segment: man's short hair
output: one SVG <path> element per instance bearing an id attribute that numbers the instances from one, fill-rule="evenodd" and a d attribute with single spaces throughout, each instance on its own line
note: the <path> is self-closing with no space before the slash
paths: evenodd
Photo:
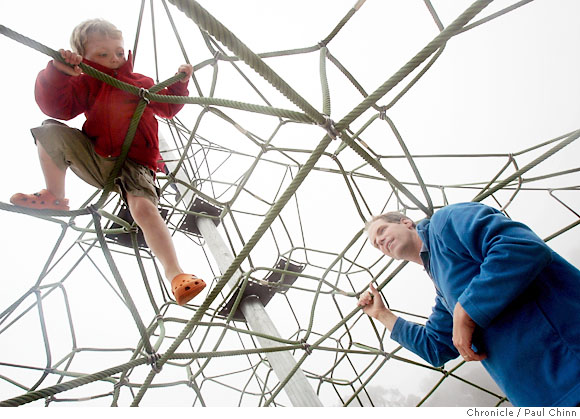
<path id="1" fill-rule="evenodd" d="M 411 221 L 414 229 L 416 226 L 415 222 L 405 215 L 399 212 L 388 212 L 383 214 L 374 216 L 368 221 L 366 222 L 365 227 L 365 231 L 369 231 L 368 230 L 371 224 L 378 220 L 382 220 L 388 223 L 395 223 L 400 224 L 403 219 Z"/>
<path id="2" fill-rule="evenodd" d="M 122 39 L 122 32 L 111 23 L 103 19 L 91 19 L 83 22 L 76 26 L 71 35 L 70 42 L 72 50 L 76 53 L 84 57 L 85 53 L 85 46 L 90 34 L 98 33 L 104 36 L 107 36 L 112 39 Z"/>

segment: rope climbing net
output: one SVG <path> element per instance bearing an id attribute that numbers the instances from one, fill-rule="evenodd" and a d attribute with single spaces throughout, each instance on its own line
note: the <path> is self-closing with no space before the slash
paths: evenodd
<path id="1" fill-rule="evenodd" d="M 498 405 L 509 402 L 477 366 L 456 360 L 436 369 L 390 340 L 384 328 L 356 307 L 357 298 L 373 280 L 394 312 L 419 323 L 426 321 L 434 295 L 417 291 L 430 285 L 419 268 L 380 256 L 367 241 L 362 226 L 374 214 L 397 209 L 418 220 L 449 203 L 476 200 L 540 223 L 526 212 L 531 199 L 544 205 L 559 221 L 543 238 L 563 247 L 580 225 L 577 163 L 562 163 L 562 155 L 573 155 L 580 130 L 560 134 L 511 153 L 491 153 L 484 145 L 470 153 L 454 153 L 460 146 L 417 155 L 422 139 L 407 138 L 397 122 L 406 97 L 421 89 L 421 81 L 444 55 L 447 43 L 523 10 L 531 0 L 518 1 L 480 17 L 492 0 L 478 0 L 445 25 L 430 0 L 424 0 L 423 12 L 437 30 L 426 44 L 406 52 L 408 61 L 370 93 L 345 61 L 333 53 L 333 45 L 364 6 L 359 0 L 315 46 L 256 54 L 210 13 L 193 0 L 149 1 L 153 35 L 163 13 L 185 60 L 196 57 L 189 97 L 165 97 L 155 93 L 182 77 L 177 74 L 147 91 L 123 84 L 83 64 L 83 72 L 140 97 L 116 170 L 122 165 L 143 110 L 150 101 L 183 103 L 187 106 L 174 119 L 161 121 L 160 142 L 168 173 L 158 176 L 162 197 L 160 209 L 172 233 L 178 252 L 208 284 L 206 290 L 184 307 L 177 305 L 156 261 L 117 195 L 110 193 L 112 184 L 87 196 L 85 202 L 70 211 L 41 211 L 21 208 L 0 202 L 1 211 L 16 222 L 55 225 L 55 243 L 37 278 L 20 278 L 22 292 L 0 308 L 0 405 L 79 403 L 98 405 L 292 406 L 287 390 L 296 371 L 302 371 L 323 406 L 430 405 L 455 390 L 471 397 L 465 404 Z M 245 300 L 254 298 L 264 305 L 278 333 L 255 330 L 240 308 Z M 295 60 L 318 84 L 315 95 L 302 96 L 286 78 L 305 77 L 272 69 L 291 67 Z M 232 258 L 221 264 L 207 247 L 210 239 L 200 226 L 209 220 L 223 240 Z M 57 60 L 59 53 L 2 25 L 0 33 Z M 178 26 L 196 24 L 206 51 L 189 50 Z M 271 354 L 290 353 L 296 364 L 284 375 L 274 371 Z M 333 86 L 345 84 L 357 100 L 346 103 L 338 94 L 334 111 L 330 101 Z M 147 14 L 145 0 L 140 4 L 134 55 Z M 390 54 L 376 50 L 377 57 L 376 67 Z M 321 96 L 321 108 L 304 98 Z"/>

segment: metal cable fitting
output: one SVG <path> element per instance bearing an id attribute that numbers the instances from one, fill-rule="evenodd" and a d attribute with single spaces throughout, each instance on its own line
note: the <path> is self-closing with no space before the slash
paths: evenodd
<path id="1" fill-rule="evenodd" d="M 149 94 L 150 94 L 149 90 L 142 87 L 139 90 L 139 97 L 145 101 L 148 105 L 150 103 Z"/>
<path id="2" fill-rule="evenodd" d="M 313 351 L 312 350 L 311 345 L 307 343 L 305 339 L 301 339 L 302 347 L 306 353 L 307 355 L 311 355 Z"/>
<path id="3" fill-rule="evenodd" d="M 101 218 L 101 214 L 98 211 L 99 208 L 94 204 L 92 204 L 86 207 L 90 214 L 94 214 L 95 215 L 100 219 Z"/>
<path id="4" fill-rule="evenodd" d="M 158 353 L 154 353 L 150 354 L 146 354 L 147 364 L 151 365 L 152 369 L 156 374 L 160 372 L 161 368 L 157 365 L 157 361 L 162 357 Z"/>
<path id="5" fill-rule="evenodd" d="M 325 121 L 323 124 L 320 124 L 321 127 L 325 129 L 330 137 L 334 140 L 340 135 L 334 124 L 334 121 L 329 118 L 328 116 L 324 115 Z"/>

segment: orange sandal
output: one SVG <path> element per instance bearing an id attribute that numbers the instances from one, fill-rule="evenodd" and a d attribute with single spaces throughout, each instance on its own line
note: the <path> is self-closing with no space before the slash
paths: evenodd
<path id="1" fill-rule="evenodd" d="M 195 275 L 182 273 L 176 276 L 171 282 L 172 291 L 179 305 L 184 305 L 197 295 L 205 288 L 206 284 L 203 280 L 196 277 Z"/>
<path id="2" fill-rule="evenodd" d="M 62 210 L 67 211 L 69 210 L 68 199 L 56 199 L 52 193 L 45 189 L 44 189 L 39 192 L 31 194 L 27 194 L 19 193 L 15 194 L 10 198 L 10 202 L 15 205 L 35 209 L 41 209 Z"/>

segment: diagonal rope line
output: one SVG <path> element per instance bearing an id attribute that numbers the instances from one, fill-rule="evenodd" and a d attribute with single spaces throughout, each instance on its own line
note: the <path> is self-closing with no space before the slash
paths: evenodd
<path id="1" fill-rule="evenodd" d="M 304 99 L 266 64 L 258 55 L 254 53 L 230 31 L 194 0 L 170 0 L 171 3 L 175 5 L 198 25 L 201 29 L 205 30 L 227 47 L 237 56 L 241 59 L 277 89 L 292 102 L 305 112 L 311 118 L 318 124 L 323 124 L 325 120 L 323 116 Z"/>
<path id="2" fill-rule="evenodd" d="M 362 376 L 372 369 L 370 364 L 359 374 L 355 370 L 355 374 L 358 374 L 354 380 L 349 381 L 334 376 L 340 363 L 345 359 L 350 363 L 352 368 L 355 369 L 352 361 L 347 357 L 350 354 L 375 354 L 375 360 L 382 356 L 384 357 L 382 363 L 379 364 L 383 365 L 389 358 L 401 360 L 404 362 L 408 361 L 384 352 L 381 344 L 381 350 L 366 347 L 364 351 L 354 351 L 349 349 L 342 349 L 343 347 L 327 348 L 322 346 L 322 342 L 329 339 L 336 340 L 338 346 L 340 339 L 334 339 L 332 335 L 339 331 L 339 328 L 345 327 L 349 339 L 351 338 L 349 329 L 351 326 L 347 324 L 360 310 L 355 309 L 349 315 L 344 316 L 338 305 L 337 307 L 340 313 L 341 322 L 331 329 L 329 333 L 319 334 L 313 329 L 314 317 L 317 303 L 320 303 L 319 297 L 329 293 L 322 289 L 323 283 L 325 286 L 330 286 L 332 290 L 330 294 L 342 294 L 343 295 L 352 293 L 345 293 L 339 288 L 338 279 L 335 286 L 325 277 L 330 276 L 331 273 L 337 272 L 339 276 L 345 274 L 348 277 L 350 270 L 344 270 L 342 264 L 344 263 L 350 263 L 350 256 L 347 257 L 346 252 L 354 245 L 355 240 L 362 235 L 362 231 L 350 242 L 343 251 L 337 254 L 331 253 L 336 257 L 329 266 L 316 266 L 316 268 L 322 268 L 325 271 L 321 278 L 318 276 L 300 275 L 313 281 L 320 281 L 316 283 L 318 285 L 315 290 L 305 289 L 302 290 L 314 293 L 314 299 L 308 327 L 305 329 L 299 324 L 299 331 L 296 336 L 306 331 L 306 338 L 304 340 L 313 335 L 320 336 L 316 343 L 310 345 L 304 344 L 304 347 L 302 345 L 296 345 L 296 341 L 284 340 L 284 342 L 281 339 L 278 340 L 280 343 L 287 343 L 289 345 L 279 348 L 280 351 L 293 351 L 295 353 L 296 351 L 307 348 L 310 349 L 307 352 L 315 351 L 333 351 L 337 357 L 335 360 L 335 364 L 323 375 L 318 375 L 317 372 L 309 375 L 309 379 L 319 381 L 318 391 L 322 388 L 321 386 L 323 383 L 330 383 L 335 387 L 349 385 L 355 391 L 355 386 L 360 386 L 344 404 L 347 405 L 355 399 L 362 404 L 363 394 L 358 394 L 364 391 L 366 396 L 370 400 L 370 395 L 366 393 L 365 385 L 377 374 L 379 367 L 372 370 L 374 371 L 367 379 L 362 380 Z M 433 187 L 433 185 L 426 185 L 422 179 L 412 160 L 418 156 L 413 156 L 406 149 L 402 139 L 397 135 L 397 138 L 401 144 L 405 155 L 401 157 L 407 157 L 417 177 L 418 185 L 423 190 L 427 204 L 425 205 L 411 193 L 412 192 L 403 185 L 403 183 L 399 181 L 382 164 L 380 158 L 367 146 L 366 149 L 370 151 L 368 152 L 356 142 L 359 141 L 364 145 L 363 138 L 358 138 L 363 129 L 353 135 L 347 127 L 371 107 L 381 112 L 381 118 L 384 114 L 384 110 L 390 108 L 400 97 L 402 97 L 416 80 L 426 71 L 442 52 L 445 46 L 445 40 L 436 51 L 434 56 L 432 52 L 431 55 L 428 55 L 421 62 L 432 56 L 430 63 L 413 80 L 388 106 L 378 109 L 375 103 L 396 85 L 403 80 L 404 76 L 397 81 L 394 75 L 385 84 L 392 82 L 392 86 L 384 94 L 373 101 L 371 100 L 367 102 L 366 98 L 363 102 L 367 106 L 360 114 L 354 116 L 352 120 L 349 121 L 345 117 L 338 126 L 344 126 L 343 130 L 338 130 L 337 133 L 342 135 L 343 142 L 335 154 L 328 157 L 332 158 L 341 169 L 336 172 L 342 175 L 351 193 L 353 203 L 356 205 L 359 215 L 363 218 L 352 187 L 347 181 L 346 175 L 349 174 L 355 187 L 358 187 L 355 180 L 359 177 L 382 181 L 384 183 L 384 180 L 376 176 L 367 175 L 366 173 L 357 173 L 358 168 L 351 171 L 346 171 L 343 168 L 340 160 L 337 157 L 338 152 L 347 146 L 351 148 L 390 183 L 393 190 L 390 196 L 397 195 L 396 199 L 399 204 L 401 204 L 401 199 L 397 193 L 399 191 L 408 198 L 419 208 L 425 212 L 433 209 L 433 205 L 426 189 L 428 187 Z M 226 330 L 229 330 L 243 334 L 244 332 L 251 336 L 260 336 L 265 338 L 273 339 L 272 337 L 257 333 L 247 333 L 246 331 L 229 326 L 229 318 L 226 320 L 226 325 L 215 321 L 215 314 L 212 316 L 212 321 L 203 324 L 201 321 L 193 321 L 195 319 L 200 319 L 210 311 L 209 307 L 219 293 L 219 291 L 215 295 L 211 294 L 206 299 L 200 308 L 196 308 L 195 316 L 188 323 L 186 319 L 163 318 L 160 311 L 155 307 L 155 313 L 157 314 L 155 323 L 158 321 L 162 323 L 166 321 L 177 321 L 181 323 L 186 323 L 185 329 L 189 328 L 189 333 L 182 332 L 176 339 L 172 336 L 169 338 L 174 339 L 172 347 L 161 358 L 163 362 L 157 361 L 154 367 L 167 363 L 169 366 L 174 366 L 177 363 L 169 362 L 170 360 L 181 359 L 181 360 L 193 360 L 193 359 L 207 358 L 209 360 L 215 357 L 229 356 L 225 354 L 242 354 L 242 351 L 225 351 L 221 352 L 210 350 L 209 352 L 196 352 L 192 354 L 180 354 L 175 352 L 181 341 L 189 344 L 193 348 L 194 333 L 197 333 L 200 326 L 207 327 L 209 335 L 210 329 L 215 330 L 217 328 L 224 327 L 224 335 Z M 280 119 L 278 129 L 288 122 L 316 123 L 316 119 L 310 116 L 310 114 L 303 107 L 299 106 L 304 113 L 273 108 L 268 106 L 255 106 L 250 104 L 213 98 L 168 97 L 154 93 L 152 89 L 148 92 L 146 98 L 154 101 L 167 102 L 167 103 L 190 103 L 190 104 L 197 104 L 203 107 L 202 115 L 205 115 L 206 110 L 221 116 L 220 117 L 235 126 L 238 124 L 231 118 L 220 111 L 217 111 L 209 106 L 229 107 L 267 115 L 278 116 L 279 118 L 286 118 L 286 120 Z M 247 258 L 252 270 L 244 275 L 246 282 L 243 283 L 247 284 L 247 280 L 252 272 L 258 271 L 260 267 L 255 267 L 250 253 L 262 238 L 266 230 L 272 229 L 272 235 L 275 232 L 271 226 L 275 219 L 279 219 L 283 223 L 284 223 L 280 213 L 286 204 L 287 200 L 293 198 L 296 195 L 296 191 L 302 181 L 293 182 L 287 188 L 281 198 L 278 199 L 278 193 L 282 190 L 283 181 L 274 199 L 267 203 L 271 209 L 265 215 L 261 213 L 257 214 L 263 222 L 254 233 L 251 240 L 252 242 L 246 242 L 245 236 L 242 236 L 238 228 L 237 221 L 234 221 L 234 225 L 242 242 L 243 248 L 242 250 L 246 254 L 235 259 L 233 265 L 237 264 L 237 270 L 239 271 L 242 262 L 244 262 Z M 105 380 L 110 382 L 119 381 L 115 384 L 114 404 L 119 396 L 121 386 L 140 387 L 138 396 L 133 400 L 133 405 L 137 405 L 149 387 L 164 387 L 178 383 L 164 383 L 150 386 L 155 375 L 152 371 L 144 384 L 129 383 L 128 380 L 125 380 L 126 375 L 128 378 L 129 374 L 127 373 L 138 365 L 143 365 L 146 362 L 151 362 L 151 358 L 146 358 L 144 361 L 140 359 L 135 361 L 135 357 L 137 357 L 143 349 L 142 344 L 144 346 L 150 343 L 148 340 L 139 343 L 138 347 L 134 351 L 131 361 L 133 366 L 127 367 L 129 364 L 124 365 L 122 370 L 118 370 L 121 366 L 115 367 L 117 370 L 110 369 L 106 371 L 118 371 L 110 373 L 113 375 L 122 372 L 123 374 L 120 379 L 110 378 L 111 376 L 105 376 L 105 378 L 97 378 L 103 375 L 96 376 L 95 374 L 87 375 L 83 374 L 84 381 L 76 381 L 79 384 L 74 386 L 80 386 L 93 381 L 86 381 L 88 376 L 95 380 Z M 503 170 L 490 182 L 483 189 L 479 190 L 475 200 L 480 200 L 492 195 L 503 188 L 508 188 L 514 180 L 519 179 L 521 184 L 524 183 L 521 175 L 545 159 L 546 159 L 572 142 L 580 135 L 580 131 L 574 132 L 565 136 L 565 141 L 559 144 L 522 169 L 518 169 L 516 165 L 516 172 L 507 179 L 498 184 L 495 182 Z M 345 68 L 341 68 L 341 65 L 337 64 L 326 47 L 320 44 L 312 49 L 294 50 L 295 53 L 311 52 L 315 50 L 320 50 L 320 67 L 319 67 L 323 93 L 323 114 L 330 113 L 330 93 L 326 79 L 326 58 L 336 64 L 349 80 L 356 82 L 354 77 L 348 77 L 350 74 Z M 94 206 L 81 211 L 50 212 L 46 210 L 31 210 L 15 211 L 13 206 L 9 206 L 0 202 L 0 208 L 11 212 L 20 212 L 62 224 L 64 227 L 66 224 L 59 220 L 51 218 L 55 216 L 81 215 L 82 214 L 92 213 L 94 217 Z M 260 396 L 260 406 L 264 400 L 266 405 L 277 405 L 278 403 L 275 399 L 281 390 L 283 390 L 293 373 L 292 371 L 287 377 L 274 386 L 273 392 L 268 389 L 271 370 L 270 369 L 267 377 L 264 381 L 260 382 L 260 389 L 257 393 Z M 28 399 L 16 398 L 8 401 L 0 402 L 0 406 L 13 405 L 28 403 L 30 401 L 48 397 L 46 404 L 55 400 L 50 399 L 51 395 L 47 396 L 50 392 L 55 391 L 52 395 L 67 390 L 68 387 L 56 387 L 56 386 L 49 387 L 49 389 L 39 390 L 34 392 L 30 391 L 24 396 L 28 396 Z M 201 395 L 201 390 L 207 380 L 212 381 L 215 377 L 205 377 L 205 372 L 198 368 L 198 372 L 193 375 L 191 371 L 191 363 L 186 363 L 187 374 L 190 381 L 187 383 L 180 382 L 179 384 L 185 384 L 196 392 L 198 398 L 202 400 L 202 404 L 206 404 Z M 197 140 L 197 135 L 195 131 L 191 132 L 183 125 L 180 122 L 175 124 L 175 129 L 180 130 L 182 134 L 185 131 L 190 137 L 186 147 L 177 147 L 182 154 L 178 164 L 181 165 L 185 160 L 190 160 L 189 154 L 192 150 L 192 145 L 195 135 L 195 140 Z M 325 168 L 316 167 L 316 162 L 320 156 L 329 155 L 324 151 L 331 140 L 325 137 L 315 151 L 310 150 L 300 150 L 301 153 L 311 153 L 309 159 L 314 159 L 313 167 L 304 172 L 304 176 L 307 176 L 310 170 L 327 170 Z M 356 7 L 350 11 L 345 18 L 335 27 L 335 30 L 322 43 L 326 43 L 336 35 L 338 32 L 353 15 L 356 10 L 364 3 L 364 0 L 359 0 Z M 266 149 L 268 147 L 268 150 L 278 150 L 281 154 L 285 154 L 287 150 L 273 146 L 270 149 L 270 140 L 265 144 L 254 139 L 252 134 L 247 136 L 257 145 L 261 146 L 265 154 Z M 292 249 L 284 254 L 292 254 L 295 251 L 303 249 L 308 264 L 315 265 L 308 261 L 308 252 L 317 252 L 316 249 L 308 249 L 303 234 L 304 247 L 294 247 L 294 243 L 291 243 Z M 218 150 L 224 152 L 229 151 L 217 144 L 207 142 L 208 144 L 202 153 L 207 153 L 207 156 L 204 155 L 204 159 L 209 156 L 209 151 Z M 497 16 L 499 12 L 468 26 L 463 26 L 459 31 L 450 36 L 453 36 Z M 232 205 L 243 188 L 243 185 L 237 185 L 239 189 L 234 197 L 228 201 L 226 208 L 231 213 L 236 208 L 232 209 Z M 258 364 L 254 364 L 250 367 L 253 370 L 252 377 L 258 381 L 262 378 L 256 374 L 259 366 L 263 363 L 269 368 L 261 356 L 261 361 Z M 227 281 L 224 281 L 225 276 L 231 269 L 234 272 L 236 269 L 232 267 L 217 281 L 217 284 L 211 288 L 218 288 L 223 291 L 223 287 Z M 207 179 L 195 180 L 195 182 L 209 182 L 219 184 L 221 180 L 212 179 L 217 170 L 211 172 Z M 155 324 L 152 324 L 143 332 L 140 327 L 142 335 L 151 337 L 155 330 Z M 247 177 L 244 177 L 244 182 L 249 179 L 249 173 L 252 172 L 259 161 L 269 160 L 261 155 L 250 168 Z M 444 29 L 441 26 L 429 0 L 425 1 L 440 29 Z M 203 192 L 199 191 L 199 196 L 206 197 L 208 201 L 219 204 L 220 197 L 205 196 Z M 269 351 L 263 349 L 255 349 L 243 352 L 243 354 L 262 354 Z M 246 392 L 246 386 L 241 390 L 240 402 L 247 394 L 256 395 L 252 390 Z M 197 189 L 181 180 L 175 180 L 197 193 Z M 51 371 L 50 366 L 43 369 L 38 369 L 46 373 L 58 373 L 58 371 L 53 369 Z M 157 344 L 160 344 L 169 335 L 166 336 L 164 330 L 159 337 Z M 453 375 L 451 373 L 440 369 L 433 369 L 444 374 L 444 378 Z M 303 364 L 306 358 L 306 354 L 300 360 L 296 367 L 296 371 Z M 353 83 L 365 97 L 367 96 L 359 83 Z M 272 78 L 272 85 L 276 78 L 266 73 L 262 76 L 270 81 L 268 78 Z M 382 289 L 390 279 L 400 270 L 398 269 L 381 286 L 379 289 Z M 140 116 L 137 113 L 134 115 L 136 129 Z M 260 57 L 276 56 L 276 53 L 260 54 Z M 297 162 L 300 160 L 293 160 L 299 169 L 303 169 L 302 164 Z M 146 286 L 152 304 L 155 306 L 146 282 Z M 192 380 L 201 377 L 203 381 L 200 384 Z M 318 148 L 322 147 L 321 154 L 316 157 L 314 152 L 318 153 Z M 226 33 L 221 35 L 224 39 L 229 39 L 229 34 Z M 492 394 L 500 399 L 499 403 L 505 401 L 505 398 Z M 386 272 L 386 267 L 377 275 L 376 278 Z M 370 123 L 380 116 L 376 114 L 373 119 L 367 123 L 368 126 Z M 0 25 L 0 33 L 3 33 L 6 28 Z M 215 30 L 219 32 L 223 29 L 219 28 L 219 25 L 215 26 Z M 218 57 L 221 60 L 229 60 L 229 57 Z M 531 0 L 520 1 L 518 4 L 521 5 Z M 275 87 L 282 92 L 286 87 Z M 132 234 L 133 245 L 135 247 L 135 236 Z M 275 244 L 278 250 L 278 257 L 281 251 L 278 247 L 278 243 Z M 375 327 L 377 338 L 380 338 L 379 333 Z M 398 157 L 398 156 L 383 156 L 382 158 Z M 290 193 L 290 198 L 287 199 L 285 193 Z M 286 168 L 289 169 L 295 167 L 290 164 Z M 290 286 L 289 288 L 301 289 L 300 287 Z M 363 347 L 364 345 L 358 345 L 355 341 L 354 346 Z M 578 224 L 579 221 L 568 227 L 570 228 Z M 292 273 L 284 270 L 280 272 L 291 274 Z M 131 89 L 130 85 L 121 88 Z M 126 136 L 126 141 L 130 138 L 129 133 Z M 354 110 L 349 114 L 349 118 L 353 115 Z M 198 346 L 201 349 L 203 347 L 203 342 Z M 251 54 L 248 55 L 250 62 L 252 59 Z M 271 139 L 273 138 L 277 130 L 273 132 Z M 480 183 L 474 189 L 480 189 Z M 443 186 L 439 186 L 444 195 Z M 408 185 L 417 186 L 411 183 L 404 183 Z M 141 269 L 143 271 L 140 260 L 138 260 Z M 375 91 L 376 94 L 378 90 L 382 89 L 384 85 Z M 294 315 L 298 324 L 298 319 L 295 313 Z M 214 74 L 215 77 L 214 82 L 217 79 L 217 74 Z M 222 218 L 226 212 L 223 212 L 220 218 Z M 426 366 L 417 364 L 416 366 L 426 367 Z M 429 397 L 435 388 L 425 398 Z M 93 398 L 107 396 L 106 394 Z M 166 9 L 165 0 L 162 1 Z M 253 64 L 258 68 L 260 67 L 258 64 Z M 338 356 L 342 353 L 342 357 L 338 359 Z M 7 379 L 0 375 L 0 379 Z M 142 9 L 145 2 L 142 0 Z M 212 84 L 212 93 L 215 86 Z M 496 187 L 489 189 L 493 184 Z M 353 342 L 349 340 L 349 344 L 352 345 Z M 8 402 L 16 404 L 3 404 Z M 232 241 L 229 242 L 233 249 Z M 209 39 L 209 35 L 203 35 Z M 227 41 L 235 44 L 235 41 Z M 213 59 L 217 63 L 218 58 Z M 367 167 L 364 163 L 361 167 Z M 363 200 L 362 192 L 359 192 Z M 107 233 L 101 229 L 101 233 Z M 370 268 L 366 270 L 370 274 Z M 437 386 L 443 381 L 443 379 L 437 384 Z M 370 212 L 369 206 L 367 205 L 367 209 Z M 102 200 L 106 199 L 104 194 Z M 155 357 L 160 355 L 154 353 Z M 201 114 L 198 122 L 201 121 Z M 290 191 L 292 188 L 296 188 L 293 191 Z M 229 232 L 226 230 L 229 239 Z M 24 390 L 27 387 L 21 386 Z M 236 183 L 232 183 L 232 188 Z M 233 274 L 230 274 L 230 280 Z M 38 381 L 37 386 L 42 379 Z M 236 154 L 236 150 L 232 154 Z M 103 215 L 103 211 L 99 211 Z M 210 41 L 215 44 L 215 41 Z M 211 46 L 208 44 L 208 49 Z M 299 101 L 301 98 L 296 98 Z M 527 182 L 531 179 L 526 179 Z M 256 195 L 256 198 L 261 198 Z M 156 350 L 158 345 L 155 345 Z M 131 394 L 134 391 L 131 389 Z M 33 400 L 30 397 L 35 397 Z M 276 208 L 274 212 L 274 205 Z M 131 140 L 129 139 L 129 145 Z M 521 153 L 525 153 L 527 150 Z M 92 229 L 90 232 L 94 232 Z M 133 249 L 136 252 L 136 248 Z M 66 385 L 70 385 L 68 382 Z M 194 401 L 194 404 L 198 401 Z M 352 288 L 354 291 L 355 287 Z M 230 61 L 235 61 L 232 59 Z M 288 302 L 290 304 L 290 299 Z"/>

